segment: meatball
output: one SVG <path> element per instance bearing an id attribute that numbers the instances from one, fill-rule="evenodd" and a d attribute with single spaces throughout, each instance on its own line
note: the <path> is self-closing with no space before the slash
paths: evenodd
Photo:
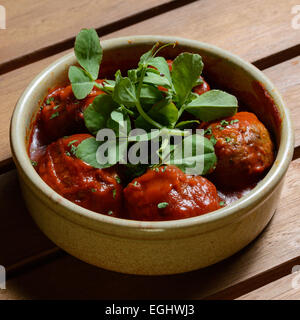
<path id="1" fill-rule="evenodd" d="M 178 168 L 174 166 L 166 166 L 154 169 L 149 169 L 146 173 L 132 181 L 124 190 L 124 197 L 126 205 L 127 213 L 130 219 L 148 221 L 157 221 L 181 219 L 197 216 L 216 210 L 220 208 L 220 199 L 214 185 L 204 177 L 187 175 Z"/>
<path id="2" fill-rule="evenodd" d="M 210 177 L 219 189 L 236 189 L 246 187 L 257 182 L 272 164 L 274 160 L 274 147 L 269 133 L 265 126 L 259 121 L 255 114 L 247 112 L 240 112 L 235 115 L 218 121 L 213 122 L 204 126 L 206 128 L 205 135 L 209 138 L 215 141 L 215 150 L 218 160 L 216 168 Z"/>
<path id="3" fill-rule="evenodd" d="M 79 143 L 84 140 L 92 136 L 88 134 L 77 134 L 69 137 L 61 138 L 54 142 L 48 146 L 45 153 L 38 162 L 37 171 L 43 180 L 58 193 L 67 199 L 83 207 L 99 213 L 115 216 L 119 217 L 121 212 L 123 193 L 122 186 L 118 183 L 119 179 L 117 174 L 114 168 L 106 169 L 97 169 L 90 166 L 74 156 L 74 152 Z"/>
<path id="4" fill-rule="evenodd" d="M 69 86 L 53 89 L 44 100 L 38 119 L 38 124 L 41 134 L 42 142 L 45 144 L 52 142 L 65 135 L 81 132 L 85 131 L 83 115 L 83 112 L 88 105 L 91 104 L 96 96 L 105 93 L 98 88 L 94 88 L 90 94 L 84 99 L 79 101 L 74 97 L 71 85 L 67 85 Z M 104 80 L 98 80 L 99 83 Z"/>

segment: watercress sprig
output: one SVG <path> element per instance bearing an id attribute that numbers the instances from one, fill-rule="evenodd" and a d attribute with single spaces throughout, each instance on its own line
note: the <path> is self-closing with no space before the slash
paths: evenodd
<path id="1" fill-rule="evenodd" d="M 97 84 L 95 81 L 98 77 L 100 65 L 102 58 L 102 49 L 97 32 L 93 29 L 82 29 L 79 33 L 76 38 L 74 49 L 76 58 L 78 62 L 82 68 L 75 66 L 71 66 L 68 73 L 69 79 L 72 85 L 72 89 L 74 94 L 77 99 L 83 99 L 90 93 L 93 88 Z"/>
<path id="2" fill-rule="evenodd" d="M 160 165 L 167 162 L 163 154 L 168 154 L 173 164 L 179 166 L 183 171 L 202 162 L 204 166 L 197 174 L 206 174 L 214 167 L 216 160 L 213 143 L 202 135 L 192 135 L 183 139 L 182 149 L 171 143 L 169 138 L 173 135 L 184 135 L 183 129 L 189 128 L 193 125 L 198 125 L 202 121 L 210 121 L 235 114 L 238 106 L 237 98 L 220 90 L 211 90 L 201 95 L 193 92 L 193 88 L 203 82 L 200 76 L 203 69 L 203 61 L 199 54 L 183 52 L 174 59 L 171 72 L 165 58 L 157 55 L 163 48 L 176 44 L 166 44 L 161 46 L 157 43 L 140 57 L 137 68 L 128 70 L 126 76 L 122 76 L 121 71 L 117 70 L 114 80 L 105 80 L 100 83 L 96 82 L 102 58 L 102 50 L 97 33 L 92 29 L 82 29 L 76 38 L 74 50 L 80 67 L 74 66 L 69 67 L 69 77 L 74 95 L 78 99 L 83 99 L 92 91 L 93 87 L 99 88 L 105 93 L 96 97 L 91 105 L 84 110 L 84 119 L 87 129 L 95 136 L 100 129 L 109 128 L 117 133 L 121 130 L 124 139 L 115 146 L 110 145 L 110 141 L 98 141 L 94 138 L 87 139 L 78 145 L 76 156 L 91 165 L 98 168 L 105 168 L 121 162 L 121 156 L 127 149 L 130 144 L 134 142 L 134 138 L 126 137 L 133 123 L 136 128 L 144 129 L 146 133 L 139 138 L 149 140 L 158 138 L 148 134 L 151 129 L 155 128 L 162 132 L 164 137 L 160 143 L 157 151 L 160 157 Z M 128 164 L 128 171 L 133 176 L 142 172 L 147 166 L 140 164 L 134 165 Z M 110 153 L 105 159 L 98 159 L 96 154 L 99 147 L 103 148 L 107 147 Z M 196 119 L 186 120 L 180 120 L 184 112 L 190 113 Z M 188 156 L 181 151 L 190 148 L 193 153 Z M 99 164 L 100 160 L 105 162 Z"/>

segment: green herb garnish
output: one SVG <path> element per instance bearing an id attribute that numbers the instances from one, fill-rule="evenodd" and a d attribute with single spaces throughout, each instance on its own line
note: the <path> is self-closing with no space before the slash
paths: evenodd
<path id="1" fill-rule="evenodd" d="M 82 68 L 80 68 L 72 65 L 69 69 L 69 78 L 72 85 L 72 89 L 74 94 L 77 99 L 83 99 L 90 93 L 94 86 L 100 86 L 94 81 L 98 78 L 99 69 L 102 58 L 102 50 L 97 33 L 94 29 L 82 29 L 76 38 L 74 49 L 77 60 Z"/>
<path id="2" fill-rule="evenodd" d="M 162 202 L 160 203 L 156 206 L 160 209 L 165 208 L 169 205 L 168 202 Z"/>
<path id="3" fill-rule="evenodd" d="M 35 161 L 31 160 L 32 167 L 33 165 L 34 167 L 37 166 L 38 163 Z"/>
<path id="4" fill-rule="evenodd" d="M 115 176 L 115 178 L 118 184 L 121 184 L 121 180 L 119 176 Z"/>
<path id="5" fill-rule="evenodd" d="M 55 118 L 59 116 L 59 112 L 57 112 L 53 113 L 50 117 L 50 119 L 51 119 Z"/>
<path id="6" fill-rule="evenodd" d="M 55 100 L 54 97 L 51 97 L 46 100 L 46 104 L 49 105 L 52 103 L 50 102 Z"/>
<path id="7" fill-rule="evenodd" d="M 239 120 L 237 119 L 233 119 L 235 120 L 231 120 L 230 123 L 231 124 L 233 124 L 239 122 Z"/>
<path id="8" fill-rule="evenodd" d="M 73 140 L 68 143 L 68 147 L 72 145 L 72 144 L 77 142 L 79 140 Z"/>
<path id="9" fill-rule="evenodd" d="M 96 190 L 97 189 L 93 188 L 92 187 L 91 192 L 95 193 L 93 192 L 96 192 Z"/>
<path id="10" fill-rule="evenodd" d="M 116 189 L 113 189 L 112 194 L 113 192 L 113 197 L 115 200 L 116 196 Z"/>
<path id="11" fill-rule="evenodd" d="M 232 116 L 236 113 L 238 105 L 235 97 L 221 90 L 211 90 L 201 95 L 196 94 L 192 89 L 200 83 L 199 78 L 203 69 L 203 63 L 200 55 L 186 52 L 180 54 L 174 59 L 171 73 L 166 59 L 157 55 L 164 47 L 176 44 L 155 45 L 141 56 L 137 68 L 128 70 L 127 75 L 122 75 L 120 70 L 116 71 L 114 80 L 106 80 L 100 84 L 96 82 L 102 58 L 102 49 L 96 31 L 92 29 L 82 29 L 76 38 L 74 50 L 80 67 L 74 66 L 69 67 L 69 77 L 74 95 L 78 99 L 83 99 L 96 87 L 102 90 L 107 94 L 97 96 L 84 112 L 84 121 L 87 128 L 95 137 L 100 129 L 108 128 L 124 138 L 122 144 L 119 140 L 116 146 L 92 137 L 81 142 L 76 149 L 72 144 L 71 152 L 85 162 L 96 168 L 107 168 L 123 161 L 122 155 L 127 152 L 133 140 L 126 140 L 132 126 L 145 130 L 147 134 L 141 135 L 136 141 L 154 140 L 158 137 L 147 136 L 151 129 L 159 129 L 165 138 L 160 139 L 157 153 L 160 159 L 157 167 L 166 164 L 174 164 L 184 171 L 188 168 L 195 166 L 204 160 L 204 167 L 196 174 L 206 174 L 216 165 L 216 156 L 214 151 L 215 137 L 208 139 L 197 133 L 183 139 L 183 149 L 191 149 L 193 154 L 187 156 L 174 144 L 167 139 L 172 136 L 184 136 L 183 128 L 189 128 L 203 121 L 211 121 L 226 117 Z M 141 164 L 126 164 L 128 171 L 132 178 L 141 174 L 146 170 L 147 165 Z M 103 159 L 96 158 L 96 152 L 100 146 L 106 148 L 108 156 Z M 187 112 L 194 116 L 193 120 L 180 121 L 181 116 Z M 220 130 L 228 124 L 227 120 L 222 120 Z M 209 128 L 205 130 L 205 134 L 211 135 L 213 131 Z M 171 157 L 171 163 L 166 160 L 167 156 Z M 165 150 L 170 150 L 170 154 L 166 155 Z M 162 94 L 161 87 L 166 88 Z"/>
<path id="12" fill-rule="evenodd" d="M 73 145 L 72 145 L 70 150 L 73 155 L 76 155 L 77 149 L 77 147 Z"/>
<path id="13" fill-rule="evenodd" d="M 229 123 L 229 122 L 225 120 L 221 120 L 220 124 L 222 125 L 220 126 L 225 126 L 226 127 Z"/>
<path id="14" fill-rule="evenodd" d="M 224 206 L 225 204 L 225 202 L 224 201 L 220 201 L 219 204 L 220 206 Z"/>
<path id="15" fill-rule="evenodd" d="M 215 137 L 215 136 L 212 135 L 210 139 L 211 142 L 214 146 L 217 142 L 217 141 Z"/>
<path id="16" fill-rule="evenodd" d="M 207 128 L 204 132 L 205 135 L 211 135 L 212 133 L 212 129 L 211 128 Z"/>

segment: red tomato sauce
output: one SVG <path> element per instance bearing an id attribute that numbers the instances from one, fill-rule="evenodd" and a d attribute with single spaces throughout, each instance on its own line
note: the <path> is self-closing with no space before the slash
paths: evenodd
<path id="1" fill-rule="evenodd" d="M 93 101 L 96 96 L 106 93 L 95 87 L 86 99 L 78 100 L 74 97 L 71 86 L 67 85 L 49 90 L 31 127 L 28 149 L 29 156 L 35 165 L 36 170 L 43 180 L 58 193 L 67 199 L 83 207 L 102 214 L 123 218 L 146 221 L 161 221 L 187 218 L 209 213 L 235 201 L 248 193 L 265 174 L 274 161 L 274 146 L 268 131 L 252 112 L 239 112 L 235 116 L 208 123 L 202 123 L 199 127 L 206 130 L 205 136 L 210 139 L 215 138 L 215 150 L 218 160 L 215 170 L 206 177 L 187 175 L 178 168 L 173 166 L 162 166 L 155 169 L 148 169 L 145 173 L 129 182 L 123 179 L 126 168 L 120 165 L 105 169 L 93 168 L 76 157 L 73 149 L 77 147 L 80 142 L 91 137 L 84 124 L 83 112 Z M 210 90 L 210 85 L 201 77 L 202 83 L 193 89 L 197 94 L 202 94 Z M 172 71 L 172 60 L 168 60 L 169 68 Z M 168 90 L 161 86 L 160 91 Z M 104 80 L 97 80 L 100 84 Z"/>

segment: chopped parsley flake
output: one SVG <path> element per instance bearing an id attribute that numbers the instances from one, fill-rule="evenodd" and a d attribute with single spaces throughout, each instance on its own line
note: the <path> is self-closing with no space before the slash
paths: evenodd
<path id="1" fill-rule="evenodd" d="M 67 156 L 71 156 L 70 152 L 66 151 L 65 153 Z"/>
<path id="2" fill-rule="evenodd" d="M 72 141 L 68 143 L 68 147 L 72 145 L 74 143 L 78 141 L 79 140 L 72 140 Z"/>
<path id="3" fill-rule="evenodd" d="M 216 138 L 212 135 L 210 139 L 210 141 L 211 141 L 214 146 L 217 142 Z"/>
<path id="4" fill-rule="evenodd" d="M 228 143 L 232 141 L 233 140 L 229 137 L 225 137 L 225 141 Z"/>
<path id="5" fill-rule="evenodd" d="M 121 180 L 119 176 L 115 176 L 115 178 L 118 184 L 122 183 L 121 182 Z"/>
<path id="6" fill-rule="evenodd" d="M 32 166 L 37 166 L 37 162 L 32 160 L 31 161 Z"/>
<path id="7" fill-rule="evenodd" d="M 94 188 L 91 189 L 92 192 L 96 192 L 96 189 Z"/>
<path id="8" fill-rule="evenodd" d="M 235 120 L 231 120 L 230 123 L 231 124 L 233 124 L 239 122 L 239 120 L 237 119 L 233 119 Z"/>
<path id="9" fill-rule="evenodd" d="M 56 112 L 52 114 L 50 118 L 51 119 L 55 118 L 59 116 L 59 112 Z"/>
<path id="10" fill-rule="evenodd" d="M 51 104 L 51 101 L 54 101 L 54 97 L 51 97 L 46 100 L 46 104 L 49 105 Z"/>
<path id="11" fill-rule="evenodd" d="M 211 128 L 207 128 L 204 132 L 204 134 L 209 135 L 213 134 L 212 133 L 212 129 Z"/>
<path id="12" fill-rule="evenodd" d="M 132 184 L 135 186 L 137 186 L 138 182 L 136 181 Z"/>
<path id="13" fill-rule="evenodd" d="M 109 215 L 112 215 L 113 213 L 113 211 L 111 210 L 110 211 L 109 210 L 107 214 Z"/>
<path id="14" fill-rule="evenodd" d="M 70 150 L 73 155 L 75 155 L 77 150 L 77 147 L 73 145 L 72 145 Z"/>
<path id="15" fill-rule="evenodd" d="M 157 166 L 155 169 L 156 172 L 159 172 L 159 168 Z"/>
<path id="16" fill-rule="evenodd" d="M 228 121 L 224 120 L 223 120 L 220 122 L 221 126 L 226 126 L 230 123 Z"/>
<path id="17" fill-rule="evenodd" d="M 224 206 L 225 204 L 225 202 L 224 201 L 220 201 L 219 204 L 220 206 Z"/>
<path id="18" fill-rule="evenodd" d="M 164 166 L 163 170 L 162 168 L 162 172 L 165 172 L 167 168 L 167 166 Z"/>
<path id="19" fill-rule="evenodd" d="M 60 106 L 61 105 L 56 105 L 53 109 L 55 110 L 59 108 Z"/>
<path id="20" fill-rule="evenodd" d="M 115 200 L 116 194 L 116 189 L 114 189 L 113 192 L 113 197 Z"/>
<path id="21" fill-rule="evenodd" d="M 159 209 L 166 208 L 169 204 L 166 202 L 162 202 L 157 205 L 157 206 Z"/>

